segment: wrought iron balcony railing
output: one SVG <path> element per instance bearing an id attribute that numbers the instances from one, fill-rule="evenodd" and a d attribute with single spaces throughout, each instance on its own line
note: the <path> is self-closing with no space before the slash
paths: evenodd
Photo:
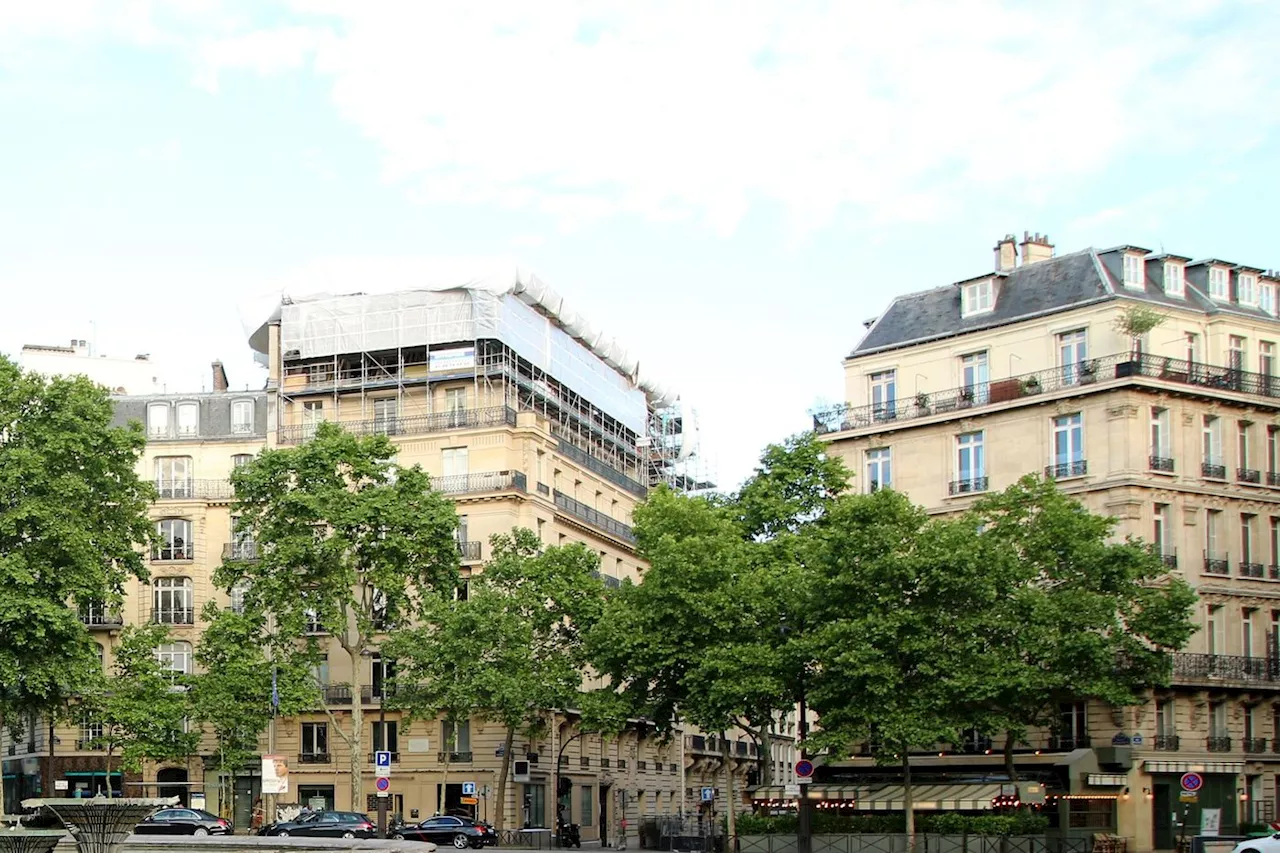
<path id="1" fill-rule="evenodd" d="M 463 562 L 470 562 L 479 561 L 481 558 L 482 542 L 478 541 L 472 541 L 458 540 L 457 544 L 460 556 Z"/>
<path id="2" fill-rule="evenodd" d="M 519 471 L 496 471 L 457 475 L 442 476 L 432 479 L 432 487 L 445 494 L 453 495 L 474 494 L 501 491 L 513 491 L 527 492 L 527 482 L 525 474 Z"/>
<path id="3" fill-rule="evenodd" d="M 1204 571 L 1206 574 L 1229 575 L 1229 558 L 1227 554 L 1218 552 L 1212 552 L 1206 551 L 1204 554 Z"/>
<path id="4" fill-rule="evenodd" d="M 1265 481 L 1267 486 L 1272 487 L 1280 487 L 1280 472 L 1268 471 L 1265 475 Z"/>
<path id="5" fill-rule="evenodd" d="M 155 562 L 189 561 L 194 559 L 194 546 L 190 543 L 165 545 L 152 549 L 151 560 Z"/>
<path id="6" fill-rule="evenodd" d="M 151 623 L 169 625 L 194 625 L 194 608 L 153 608 L 151 616 Z"/>
<path id="7" fill-rule="evenodd" d="M 1180 743 L 1178 735 L 1158 735 L 1153 738 L 1152 744 L 1152 748 L 1157 751 L 1178 751 Z"/>
<path id="8" fill-rule="evenodd" d="M 1238 569 L 1240 577 L 1263 579 L 1266 575 L 1265 568 L 1263 564 L 1251 562 L 1242 562 L 1238 563 Z"/>
<path id="9" fill-rule="evenodd" d="M 1077 460 L 1075 461 L 1058 463 L 1046 466 L 1044 470 L 1044 476 L 1047 478 L 1060 479 L 1069 477 L 1082 476 L 1087 474 L 1087 460 Z"/>
<path id="10" fill-rule="evenodd" d="M 1232 741 L 1230 737 L 1224 736 L 1211 736 L 1206 739 L 1206 747 L 1207 751 L 1220 753 L 1225 752 L 1230 752 L 1232 748 Z"/>
<path id="11" fill-rule="evenodd" d="M 348 685 L 325 685 L 322 689 L 323 701 L 328 705 L 349 705 L 352 701 L 352 688 Z"/>
<path id="12" fill-rule="evenodd" d="M 108 610 L 100 604 L 91 604 L 79 607 L 79 616 L 81 623 L 91 629 L 111 629 L 123 627 L 123 618 L 121 612 L 117 610 Z"/>
<path id="13" fill-rule="evenodd" d="M 1238 482 L 1249 484 L 1261 484 L 1261 473 L 1259 470 L 1240 467 L 1236 471 L 1236 478 Z"/>
<path id="14" fill-rule="evenodd" d="M 610 517 L 555 489 L 553 493 L 553 499 L 557 508 L 594 527 L 618 538 L 631 543 L 635 543 L 635 537 L 631 527 Z"/>
<path id="15" fill-rule="evenodd" d="M 234 490 L 229 480 L 223 479 L 195 479 L 158 479 L 153 481 L 159 500 L 231 500 L 234 496 Z"/>
<path id="16" fill-rule="evenodd" d="M 514 426 L 516 422 L 516 411 L 507 407 L 490 407 L 411 415 L 336 422 L 343 429 L 356 435 L 415 435 L 463 429 L 486 428 L 501 426 Z M 280 427 L 277 440 L 282 444 L 294 444 L 306 441 L 314 436 L 316 426 L 312 424 L 297 424 Z"/>
<path id="17" fill-rule="evenodd" d="M 1280 659 L 1260 657 L 1217 655 L 1180 652 L 1173 654 L 1173 678 L 1176 683 L 1212 683 L 1226 681 L 1234 681 L 1256 683 L 1280 683 Z"/>
<path id="18" fill-rule="evenodd" d="M 1156 455 L 1151 455 L 1149 458 L 1149 470 L 1168 473 L 1173 473 L 1175 469 L 1175 461 L 1173 458 Z"/>
<path id="19" fill-rule="evenodd" d="M 1280 565 L 1273 564 L 1268 566 L 1268 575 L 1271 580 L 1280 580 Z"/>
<path id="20" fill-rule="evenodd" d="M 1225 465 L 1208 462 L 1202 462 L 1201 467 L 1202 477 L 1210 479 L 1217 479 L 1226 480 L 1226 469 Z"/>
<path id="21" fill-rule="evenodd" d="M 1266 752 L 1268 744 L 1266 738 L 1254 737 L 1249 737 L 1242 740 L 1242 748 L 1245 753 L 1254 754 L 1260 754 Z"/>
<path id="22" fill-rule="evenodd" d="M 1168 551 L 1160 554 L 1163 565 L 1168 568 L 1175 569 L 1178 567 L 1178 561 L 1176 549 L 1171 549 Z"/>
<path id="23" fill-rule="evenodd" d="M 250 540 L 242 540 L 224 543 L 222 555 L 224 561 L 228 560 L 250 562 L 260 559 L 260 550 L 257 542 Z"/>
<path id="24" fill-rule="evenodd" d="M 473 753 L 468 750 L 463 752 L 441 752 L 437 753 L 437 761 L 443 764 L 446 760 L 450 763 L 470 763 L 473 759 Z"/>
<path id="25" fill-rule="evenodd" d="M 331 754 L 327 752 L 304 752 L 299 754 L 299 764 L 329 764 L 331 761 Z"/>
<path id="26" fill-rule="evenodd" d="M 979 476 L 965 479 L 960 479 L 954 480 L 949 483 L 949 494 L 953 496 L 974 493 L 979 493 L 987 491 L 989 480 L 988 476 Z"/>
<path id="27" fill-rule="evenodd" d="M 565 439 L 561 437 L 558 442 L 558 450 L 561 454 L 612 483 L 639 497 L 644 497 L 647 493 L 647 488 L 639 482 L 589 454 Z"/>
<path id="28" fill-rule="evenodd" d="M 1060 751 L 1069 752 L 1076 749 L 1087 748 L 1091 745 L 1090 738 L 1086 735 L 1057 735 L 1049 737 L 1049 751 Z"/>

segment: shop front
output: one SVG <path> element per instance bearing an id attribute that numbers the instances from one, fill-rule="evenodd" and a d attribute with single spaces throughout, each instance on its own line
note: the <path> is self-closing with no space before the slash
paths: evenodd
<path id="1" fill-rule="evenodd" d="M 1244 768 L 1242 763 L 1224 762 L 1176 762 L 1147 760 L 1143 766 L 1149 778 L 1153 848 L 1160 850 L 1174 849 L 1177 841 L 1184 833 L 1188 837 L 1198 835 L 1207 811 L 1215 811 L 1218 824 L 1218 835 L 1239 835 L 1240 825 L 1239 806 L 1240 802 L 1239 777 Z M 1192 802 L 1182 796 L 1182 777 L 1189 773 L 1197 773 L 1203 781 Z"/>

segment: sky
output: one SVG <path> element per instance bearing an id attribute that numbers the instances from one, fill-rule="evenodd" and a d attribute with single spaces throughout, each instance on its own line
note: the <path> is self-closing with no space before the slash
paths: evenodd
<path id="1" fill-rule="evenodd" d="M 152 354 L 177 392 L 209 386 L 209 362 L 221 358 L 236 389 L 266 382 L 247 346 L 240 307 L 282 290 L 358 291 L 389 268 L 439 261 L 536 273 L 596 327 L 619 339 L 655 381 L 676 390 L 699 415 L 702 450 L 722 487 L 748 476 L 763 446 L 810 426 L 809 409 L 843 399 L 843 358 L 895 295 L 963 280 L 991 268 L 994 242 L 1005 233 L 1045 232 L 1060 252 L 1125 243 L 1280 268 L 1280 50 L 1280 5 L 1270 0 L 1079 0 L 1069 3 L 930 0 L 892 2 L 513 0 L 0 0 L 0 353 L 85 337 L 104 355 Z"/>

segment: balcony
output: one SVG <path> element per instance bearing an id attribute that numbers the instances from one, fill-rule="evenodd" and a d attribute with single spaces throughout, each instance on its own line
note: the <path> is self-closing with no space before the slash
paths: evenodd
<path id="1" fill-rule="evenodd" d="M 437 753 L 437 761 L 441 763 L 458 763 L 470 763 L 473 759 L 473 753 L 469 751 L 463 752 L 441 752 Z M 567 764 L 567 757 L 563 757 L 564 760 Z"/>
<path id="2" fill-rule="evenodd" d="M 1263 564 L 1250 562 L 1240 562 L 1238 565 L 1239 577 L 1261 579 L 1266 578 L 1266 572 Z"/>
<path id="3" fill-rule="evenodd" d="M 1048 747 L 1049 751 L 1054 752 L 1058 751 L 1069 752 L 1076 749 L 1087 748 L 1091 745 L 1090 738 L 1086 735 L 1056 735 L 1050 737 Z"/>
<path id="4" fill-rule="evenodd" d="M 1178 568 L 1178 560 L 1175 548 L 1159 555 L 1163 564 L 1167 568 L 1174 569 Z"/>
<path id="5" fill-rule="evenodd" d="M 352 701 L 352 688 L 348 685 L 324 685 L 322 689 L 323 700 L 326 705 L 350 705 Z"/>
<path id="6" fill-rule="evenodd" d="M 223 544 L 222 559 L 228 561 L 253 562 L 260 559 L 260 550 L 257 542 L 250 540 L 242 540 Z"/>
<path id="7" fill-rule="evenodd" d="M 1268 575 L 1270 580 L 1280 580 L 1280 565 L 1273 565 L 1268 565 Z"/>
<path id="8" fill-rule="evenodd" d="M 457 543 L 460 557 L 463 562 L 475 562 L 481 560 L 482 543 L 479 541 L 471 541 L 459 540 Z"/>
<path id="9" fill-rule="evenodd" d="M 194 608 L 180 608 L 154 608 L 151 613 L 151 620 L 152 624 L 171 625 L 194 625 Z"/>
<path id="10" fill-rule="evenodd" d="M 1265 482 L 1268 487 L 1280 487 L 1280 472 L 1269 471 L 1265 475 Z"/>
<path id="11" fill-rule="evenodd" d="M 231 500 L 234 496 L 234 490 L 229 480 L 223 479 L 159 479 L 152 481 L 160 500 Z"/>
<path id="12" fill-rule="evenodd" d="M 984 476 L 949 481 L 949 495 L 954 496 L 966 494 L 979 493 L 987 491 L 988 487 L 989 478 Z"/>
<path id="13" fill-rule="evenodd" d="M 1226 467 L 1220 464 L 1216 464 L 1209 462 L 1202 462 L 1201 467 L 1202 477 L 1208 479 L 1226 480 Z"/>
<path id="14" fill-rule="evenodd" d="M 1080 476 L 1087 474 L 1087 460 L 1075 460 L 1077 461 L 1065 462 L 1046 466 L 1044 470 L 1044 477 L 1054 479 L 1061 479 Z"/>
<path id="15" fill-rule="evenodd" d="M 1214 552 L 1204 551 L 1204 573 L 1224 576 L 1229 575 L 1229 559 L 1228 555 L 1222 552 Z"/>
<path id="16" fill-rule="evenodd" d="M 123 624 L 122 614 L 118 611 L 107 609 L 100 604 L 85 605 L 79 608 L 79 617 L 81 622 L 91 630 L 113 630 L 121 628 Z"/>
<path id="17" fill-rule="evenodd" d="M 1167 457 L 1155 455 L 1149 456 L 1149 469 L 1156 472 L 1171 473 L 1175 472 L 1175 463 L 1174 459 Z"/>
<path id="18" fill-rule="evenodd" d="M 298 754 L 299 764 L 307 765 L 308 764 L 327 764 L 331 763 L 331 755 L 326 752 L 306 752 Z"/>
<path id="19" fill-rule="evenodd" d="M 1242 740 L 1242 747 L 1244 752 L 1250 754 L 1261 754 L 1267 751 L 1268 744 L 1266 738 L 1252 737 L 1247 737 Z"/>
<path id="20" fill-rule="evenodd" d="M 1208 752 L 1221 753 L 1232 751 L 1232 741 L 1230 737 L 1220 736 L 1211 736 L 1206 739 L 1206 748 Z"/>
<path id="21" fill-rule="evenodd" d="M 635 537 L 631 527 L 616 520 L 557 490 L 553 494 L 553 499 L 557 508 L 595 528 L 629 543 L 635 543 Z"/>
<path id="22" fill-rule="evenodd" d="M 1236 476 L 1237 482 L 1257 485 L 1261 483 L 1261 472 L 1255 469 L 1243 468 L 1236 469 Z"/>
<path id="23" fill-rule="evenodd" d="M 539 481 L 536 485 L 536 490 L 538 494 L 548 497 L 550 497 L 551 492 L 550 487 L 546 484 Z"/>
<path id="24" fill-rule="evenodd" d="M 1157 751 L 1178 751 L 1180 743 L 1179 737 L 1175 735 L 1158 735 L 1153 738 L 1152 744 L 1152 748 Z"/>
<path id="25" fill-rule="evenodd" d="M 1173 658 L 1173 679 L 1176 684 L 1216 684 L 1226 681 L 1280 684 L 1280 660 L 1270 658 L 1203 654 L 1195 653 L 1174 653 Z"/>
<path id="26" fill-rule="evenodd" d="M 647 496 L 647 488 L 639 482 L 629 477 L 602 461 L 595 458 L 562 437 L 558 441 L 558 450 L 562 455 L 617 486 L 641 498 Z"/>
<path id="27" fill-rule="evenodd" d="M 439 492 L 449 495 L 462 495 L 506 491 L 514 491 L 527 492 L 527 481 L 524 473 L 517 471 L 497 471 L 469 474 L 444 476 L 432 478 L 432 486 Z"/>
<path id="28" fill-rule="evenodd" d="M 336 422 L 343 429 L 356 435 L 420 435 L 454 430 L 516 426 L 516 411 L 507 407 L 491 407 L 487 408 L 456 410 L 417 415 L 399 416 Z M 315 424 L 297 424 L 281 427 L 278 432 L 279 444 L 296 444 L 310 439 L 315 433 Z"/>

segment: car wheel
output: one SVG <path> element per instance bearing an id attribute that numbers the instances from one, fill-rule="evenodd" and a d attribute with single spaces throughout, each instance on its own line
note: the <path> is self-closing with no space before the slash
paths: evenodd
<path id="1" fill-rule="evenodd" d="M 347 831 L 342 834 L 342 837 L 348 839 L 352 839 L 356 837 L 354 831 Z"/>
<path id="2" fill-rule="evenodd" d="M 470 839 L 464 834 L 459 833 L 454 836 L 452 840 L 452 845 L 455 849 L 464 850 L 470 848 Z"/>
<path id="3" fill-rule="evenodd" d="M 280 830 L 276 832 L 276 837 L 289 837 L 289 832 L 286 830 Z"/>
<path id="4" fill-rule="evenodd" d="M 401 833 L 397 833 L 392 836 L 392 839 L 401 841 L 405 840 L 405 836 Z"/>
<path id="5" fill-rule="evenodd" d="M 208 830 L 204 827 L 196 827 L 193 832 L 193 835 L 197 837 L 204 837 L 209 835 Z"/>

